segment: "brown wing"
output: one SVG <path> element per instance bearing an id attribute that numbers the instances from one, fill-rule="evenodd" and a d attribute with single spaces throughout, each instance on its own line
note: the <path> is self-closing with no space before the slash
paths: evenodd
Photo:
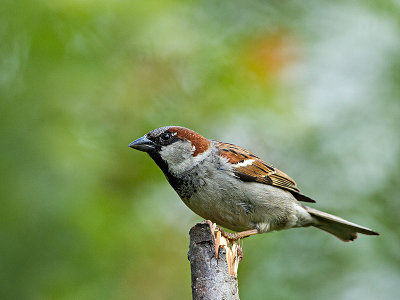
<path id="1" fill-rule="evenodd" d="M 284 189 L 292 193 L 295 198 L 300 201 L 310 202 L 314 202 L 316 201 L 300 193 L 295 181 L 283 172 L 266 163 L 256 156 L 247 150 L 238 146 L 231 144 L 219 142 L 217 145 L 220 155 L 228 159 L 235 167 L 234 173 L 236 177 L 244 181 L 257 182 L 274 186 Z"/>

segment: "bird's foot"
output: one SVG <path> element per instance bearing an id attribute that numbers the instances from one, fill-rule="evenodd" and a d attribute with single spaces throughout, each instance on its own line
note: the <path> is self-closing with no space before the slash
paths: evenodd
<path id="1" fill-rule="evenodd" d="M 243 252 L 240 243 L 240 239 L 256 233 L 257 233 L 257 230 L 241 232 L 237 233 L 228 233 L 216 226 L 216 224 L 208 220 L 202 222 L 207 223 L 210 227 L 211 232 L 215 238 L 214 242 L 215 252 L 215 257 L 218 262 L 220 253 L 220 248 L 225 248 L 226 261 L 228 265 L 228 269 L 229 273 L 233 276 L 237 276 L 237 271 L 239 263 L 243 257 Z"/>
<path id="2" fill-rule="evenodd" d="M 253 229 L 245 231 L 233 233 L 227 232 L 219 227 L 214 228 L 222 233 L 220 234 L 231 242 L 239 240 L 258 233 L 257 229 Z"/>

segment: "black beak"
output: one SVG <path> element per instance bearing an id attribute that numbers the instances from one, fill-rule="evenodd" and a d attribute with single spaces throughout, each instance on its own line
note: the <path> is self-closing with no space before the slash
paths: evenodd
<path id="1" fill-rule="evenodd" d="M 136 140 L 129 144 L 129 147 L 142 151 L 147 152 L 149 152 L 155 149 L 155 147 L 154 143 L 145 136 L 142 137 Z"/>

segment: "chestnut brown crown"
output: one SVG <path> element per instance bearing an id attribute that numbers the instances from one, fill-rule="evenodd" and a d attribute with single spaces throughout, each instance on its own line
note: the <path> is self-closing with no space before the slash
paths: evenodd
<path id="1" fill-rule="evenodd" d="M 207 150 L 210 146 L 210 141 L 201 135 L 194 131 L 187 128 L 176 126 L 164 126 L 151 131 L 142 137 L 136 140 L 129 144 L 129 147 L 142 151 L 147 152 L 157 152 L 161 150 L 161 147 L 170 145 L 178 141 L 186 140 L 191 142 L 191 143 L 194 148 L 193 156 L 197 156 L 198 154 L 202 153 Z"/>

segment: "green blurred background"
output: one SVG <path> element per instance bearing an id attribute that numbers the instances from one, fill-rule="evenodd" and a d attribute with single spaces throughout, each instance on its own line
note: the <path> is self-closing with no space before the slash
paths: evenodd
<path id="1" fill-rule="evenodd" d="M 189 227 L 201 219 L 186 208 L 149 157 L 128 147 L 129 143 L 152 129 L 166 125 L 179 125 L 191 128 L 208 137 L 244 146 L 295 178 L 303 193 L 317 200 L 316 207 L 379 231 L 380 237 L 360 236 L 355 243 L 344 243 L 316 229 L 298 229 L 255 236 L 244 241 L 244 258 L 239 268 L 240 299 L 393 299 L 400 295 L 400 133 L 400 6 L 398 1 L 238 1 L 186 1 L 36 0 L 26 1 L 2 0 L 0 14 L 0 130 L 1 134 L 0 287 L 0 299 L 190 299 L 190 265 L 187 259 Z"/>

